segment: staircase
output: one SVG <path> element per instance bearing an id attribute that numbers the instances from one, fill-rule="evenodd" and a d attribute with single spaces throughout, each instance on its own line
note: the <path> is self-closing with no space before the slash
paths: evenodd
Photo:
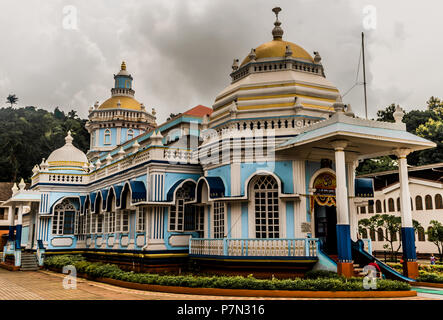
<path id="1" fill-rule="evenodd" d="M 34 271 L 39 270 L 39 268 L 36 255 L 33 253 L 27 253 L 23 252 L 21 258 L 21 266 L 20 270 L 23 271 Z"/>

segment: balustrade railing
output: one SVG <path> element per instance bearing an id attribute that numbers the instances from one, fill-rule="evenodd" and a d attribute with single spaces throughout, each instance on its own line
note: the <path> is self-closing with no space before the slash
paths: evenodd
<path id="1" fill-rule="evenodd" d="M 234 239 L 230 238 L 218 239 L 209 239 L 195 238 L 190 240 L 189 249 L 189 253 L 193 255 L 226 256 L 271 256 L 280 257 L 317 256 L 318 246 L 318 239 L 312 238 L 282 239 Z"/>

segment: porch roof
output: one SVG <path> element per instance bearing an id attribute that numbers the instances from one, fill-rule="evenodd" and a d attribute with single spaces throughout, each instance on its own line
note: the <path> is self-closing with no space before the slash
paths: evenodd
<path id="1" fill-rule="evenodd" d="M 357 158 L 361 159 L 393 154 L 393 150 L 399 148 L 406 148 L 414 151 L 432 148 L 437 145 L 433 142 L 407 132 L 404 123 L 393 123 L 376 121 L 350 117 L 343 113 L 336 113 L 330 119 L 313 124 L 304 132 L 295 137 L 290 138 L 276 147 L 277 152 L 293 148 L 302 151 L 303 147 L 311 154 L 315 154 L 315 148 L 320 157 L 335 150 L 330 143 L 335 140 L 342 139 L 349 141 L 346 151 L 354 153 Z"/>
<path id="2" fill-rule="evenodd" d="M 12 195 L 12 197 L 7 200 L 3 202 L 1 206 L 4 207 L 14 205 L 18 203 L 29 202 L 40 202 L 41 198 L 41 194 L 40 192 L 24 190 L 25 191 L 19 191 L 16 193 Z"/>

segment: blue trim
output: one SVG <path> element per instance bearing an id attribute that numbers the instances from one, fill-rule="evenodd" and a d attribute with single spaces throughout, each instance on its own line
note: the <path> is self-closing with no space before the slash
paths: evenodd
<path id="1" fill-rule="evenodd" d="M 207 206 L 207 211 L 208 227 L 208 237 L 206 238 L 211 238 L 211 206 Z"/>
<path id="2" fill-rule="evenodd" d="M 286 202 L 286 238 L 295 238 L 294 221 L 294 202 L 290 201 L 288 202 Z"/>
<path id="3" fill-rule="evenodd" d="M 249 229 L 248 228 L 248 203 L 246 202 L 242 202 L 241 205 L 241 222 L 242 234 L 242 238 L 248 238 Z"/>
<path id="4" fill-rule="evenodd" d="M 123 187 L 124 186 L 118 185 L 114 185 L 112 186 L 113 188 L 115 193 L 116 201 L 116 206 L 118 209 L 121 205 L 121 194 Z"/>
<path id="5" fill-rule="evenodd" d="M 90 200 L 91 212 L 94 213 L 96 213 L 95 202 L 97 195 L 98 192 L 92 192 L 89 194 Z"/>
<path id="6" fill-rule="evenodd" d="M 231 238 L 231 207 L 230 203 L 227 203 L 227 238 Z"/>
<path id="7" fill-rule="evenodd" d="M 146 188 L 145 184 L 141 181 L 132 180 L 134 181 L 130 181 L 131 191 L 132 202 L 136 203 L 139 202 L 146 201 L 147 197 L 146 192 Z"/>
<path id="8" fill-rule="evenodd" d="M 338 256 L 339 262 L 352 262 L 351 244 L 350 231 L 350 225 L 338 224 L 336 226 L 337 238 L 337 242 Z"/>
<path id="9" fill-rule="evenodd" d="M 87 196 L 80 196 L 80 212 L 86 212 L 84 211 L 85 207 L 85 204 Z"/>
<path id="10" fill-rule="evenodd" d="M 412 261 L 416 261 L 417 259 L 416 255 L 415 238 L 415 231 L 413 227 L 402 227 L 401 230 L 402 239 L 403 253 L 404 261 L 410 262 Z"/>
<path id="11" fill-rule="evenodd" d="M 102 206 L 104 211 L 107 211 L 107 200 L 109 193 L 109 189 L 102 189 L 101 191 L 100 189 L 102 196 Z"/>

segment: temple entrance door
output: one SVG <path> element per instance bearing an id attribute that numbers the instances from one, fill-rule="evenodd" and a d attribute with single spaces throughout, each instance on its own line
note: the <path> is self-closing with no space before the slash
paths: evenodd
<path id="1" fill-rule="evenodd" d="M 323 244 L 323 250 L 326 254 L 331 255 L 337 255 L 337 240 L 336 227 L 337 221 L 336 206 L 321 206 L 315 203 L 315 237 L 321 240 Z"/>

